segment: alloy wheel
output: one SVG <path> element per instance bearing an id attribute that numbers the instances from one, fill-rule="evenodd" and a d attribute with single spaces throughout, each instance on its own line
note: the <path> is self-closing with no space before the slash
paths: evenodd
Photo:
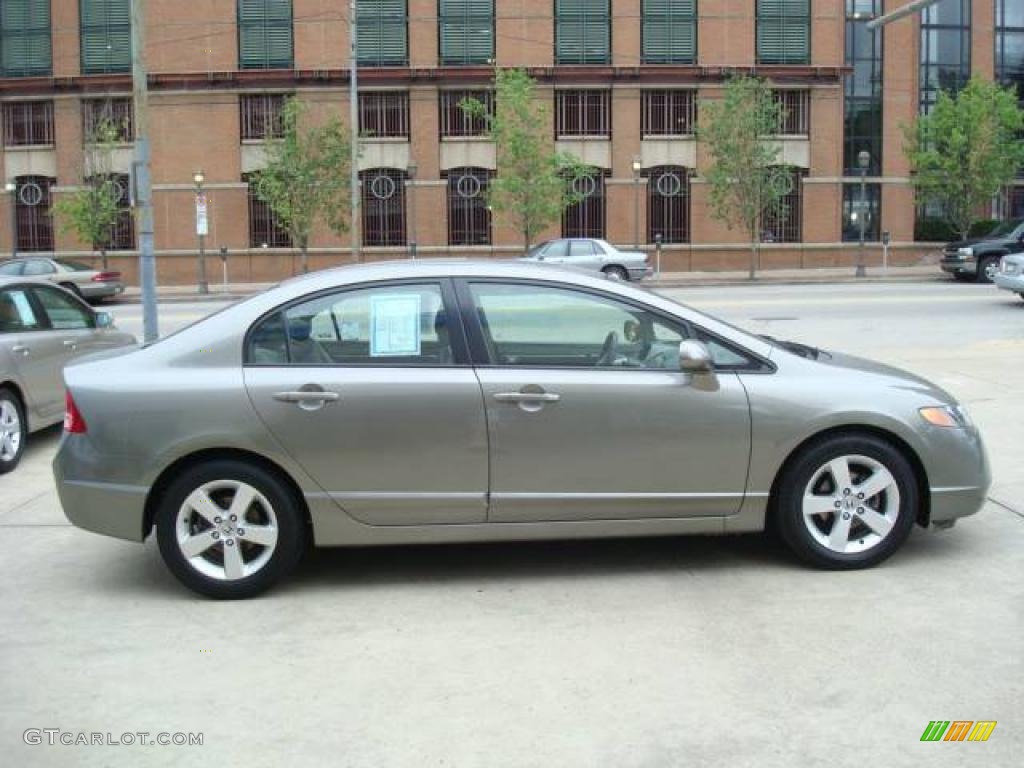
<path id="1" fill-rule="evenodd" d="M 22 436 L 22 429 L 21 422 L 17 408 L 9 399 L 0 400 L 0 461 L 11 462 L 17 458 L 21 450 Z"/>

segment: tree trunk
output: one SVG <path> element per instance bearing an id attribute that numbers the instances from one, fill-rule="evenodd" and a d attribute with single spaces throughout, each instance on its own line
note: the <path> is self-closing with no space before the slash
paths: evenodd
<path id="1" fill-rule="evenodd" d="M 100 249 L 101 258 L 101 262 L 103 271 L 108 271 L 108 260 L 107 251 L 104 247 Z"/>
<path id="2" fill-rule="evenodd" d="M 750 250 L 751 248 L 748 279 L 752 281 L 756 280 L 756 272 L 759 265 L 760 235 L 759 226 L 756 220 L 748 232 L 750 236 Z"/>
<path id="3" fill-rule="evenodd" d="M 300 242 L 301 260 L 301 269 L 303 274 L 307 274 L 309 270 L 308 267 L 308 241 L 304 239 Z"/>

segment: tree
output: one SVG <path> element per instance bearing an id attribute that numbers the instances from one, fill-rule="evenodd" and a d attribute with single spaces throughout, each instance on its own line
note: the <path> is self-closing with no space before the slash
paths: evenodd
<path id="1" fill-rule="evenodd" d="M 125 192 L 112 176 L 113 152 L 120 140 L 121 132 L 111 120 L 102 120 L 97 123 L 93 134 L 87 137 L 83 163 L 83 187 L 55 202 L 54 211 L 61 223 L 62 232 L 73 232 L 95 252 L 100 252 L 103 270 L 108 268 L 107 253 L 113 230 L 122 214 L 120 201 Z"/>
<path id="2" fill-rule="evenodd" d="M 707 147 L 711 157 L 711 164 L 703 174 L 708 187 L 712 215 L 732 229 L 740 227 L 747 236 L 751 251 L 749 277 L 754 280 L 759 261 L 762 221 L 767 213 L 784 214 L 783 198 L 792 190 L 791 170 L 781 163 L 781 147 L 769 137 L 778 133 L 784 110 L 764 81 L 753 77 L 740 76 L 729 79 L 725 84 L 722 99 L 702 103 L 698 135 Z"/>
<path id="3" fill-rule="evenodd" d="M 302 272 L 308 272 L 308 245 L 313 228 L 318 220 L 323 220 L 337 235 L 348 231 L 351 152 L 349 131 L 334 117 L 319 125 L 307 125 L 307 111 L 296 99 L 287 99 L 282 111 L 282 138 L 267 141 L 267 165 L 259 174 L 255 188 L 256 195 L 267 204 L 278 221 L 301 251 Z"/>
<path id="4" fill-rule="evenodd" d="M 489 185 L 487 196 L 488 204 L 498 215 L 508 217 L 523 237 L 525 248 L 529 249 L 537 235 L 560 217 L 567 208 L 581 201 L 586 196 L 578 191 L 580 182 L 594 174 L 594 170 L 570 154 L 556 151 L 552 142 L 546 107 L 535 99 L 535 81 L 522 69 L 497 71 L 495 85 L 495 108 L 493 112 L 477 99 L 466 99 L 460 105 L 465 112 L 484 121 L 487 135 L 496 145 L 497 173 Z"/>
<path id="5" fill-rule="evenodd" d="M 975 76 L 964 88 L 954 95 L 941 90 L 932 110 L 904 128 L 904 148 L 912 170 L 911 178 L 919 205 L 933 205 L 942 211 L 942 216 L 961 237 L 966 239 L 973 223 L 985 214 L 994 197 L 1013 180 L 1018 169 L 1024 162 L 1024 144 L 1019 137 L 1024 125 L 1024 113 L 1018 105 L 1016 91 Z"/>

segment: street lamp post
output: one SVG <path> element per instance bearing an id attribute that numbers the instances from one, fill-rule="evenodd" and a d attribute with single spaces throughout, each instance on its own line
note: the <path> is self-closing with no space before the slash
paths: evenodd
<path id="1" fill-rule="evenodd" d="M 418 168 L 415 162 L 410 162 L 407 167 L 408 185 L 409 211 L 410 225 L 409 229 L 411 236 L 409 240 L 409 249 L 410 257 L 413 261 L 417 258 L 417 244 L 416 240 L 417 230 L 416 224 L 415 187 L 415 181 Z"/>
<path id="2" fill-rule="evenodd" d="M 634 193 L 634 241 L 635 249 L 639 251 L 640 245 L 640 197 L 639 193 L 640 185 L 640 176 L 642 168 L 642 162 L 640 156 L 634 156 L 632 162 L 632 166 Z"/>
<path id="3" fill-rule="evenodd" d="M 203 294 L 210 292 L 206 274 L 205 251 L 205 239 L 208 225 L 207 220 L 207 210 L 206 201 L 203 194 L 203 187 L 205 180 L 205 175 L 201 169 L 194 174 L 193 179 L 195 185 L 196 199 L 196 222 L 199 245 L 198 268 L 198 293 Z"/>
<path id="4" fill-rule="evenodd" d="M 866 176 L 871 160 L 870 152 L 861 149 L 857 156 L 857 161 L 860 174 L 860 210 L 858 219 L 859 229 L 858 259 L 855 273 L 855 277 L 861 278 L 866 276 L 865 257 L 865 244 L 867 211 L 866 188 Z"/>
<path id="5" fill-rule="evenodd" d="M 10 229 L 11 233 L 11 258 L 14 259 L 17 255 L 17 224 L 16 201 L 15 194 L 17 189 L 16 184 L 9 182 L 5 184 L 5 190 L 10 196 L 10 203 L 11 216 L 10 214 L 11 225 Z"/>

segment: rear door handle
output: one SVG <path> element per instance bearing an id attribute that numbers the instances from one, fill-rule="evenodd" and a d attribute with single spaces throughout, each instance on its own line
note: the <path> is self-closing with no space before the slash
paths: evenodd
<path id="1" fill-rule="evenodd" d="M 559 394 L 551 393 L 510 392 L 508 393 L 495 393 L 493 396 L 496 401 L 504 403 L 552 403 L 560 401 L 561 397 Z"/>
<path id="2" fill-rule="evenodd" d="M 75 340 L 70 339 L 62 341 L 64 346 L 73 350 L 76 349 L 78 342 Z"/>
<path id="3" fill-rule="evenodd" d="M 326 391 L 299 391 L 289 391 L 277 392 L 272 395 L 273 399 L 281 402 L 296 403 L 316 402 L 321 403 L 333 402 L 338 401 L 340 397 L 338 393 Z"/>
<path id="4" fill-rule="evenodd" d="M 29 355 L 31 351 L 29 347 L 22 345 L 14 345 L 11 349 L 12 353 L 19 354 L 25 356 Z"/>

